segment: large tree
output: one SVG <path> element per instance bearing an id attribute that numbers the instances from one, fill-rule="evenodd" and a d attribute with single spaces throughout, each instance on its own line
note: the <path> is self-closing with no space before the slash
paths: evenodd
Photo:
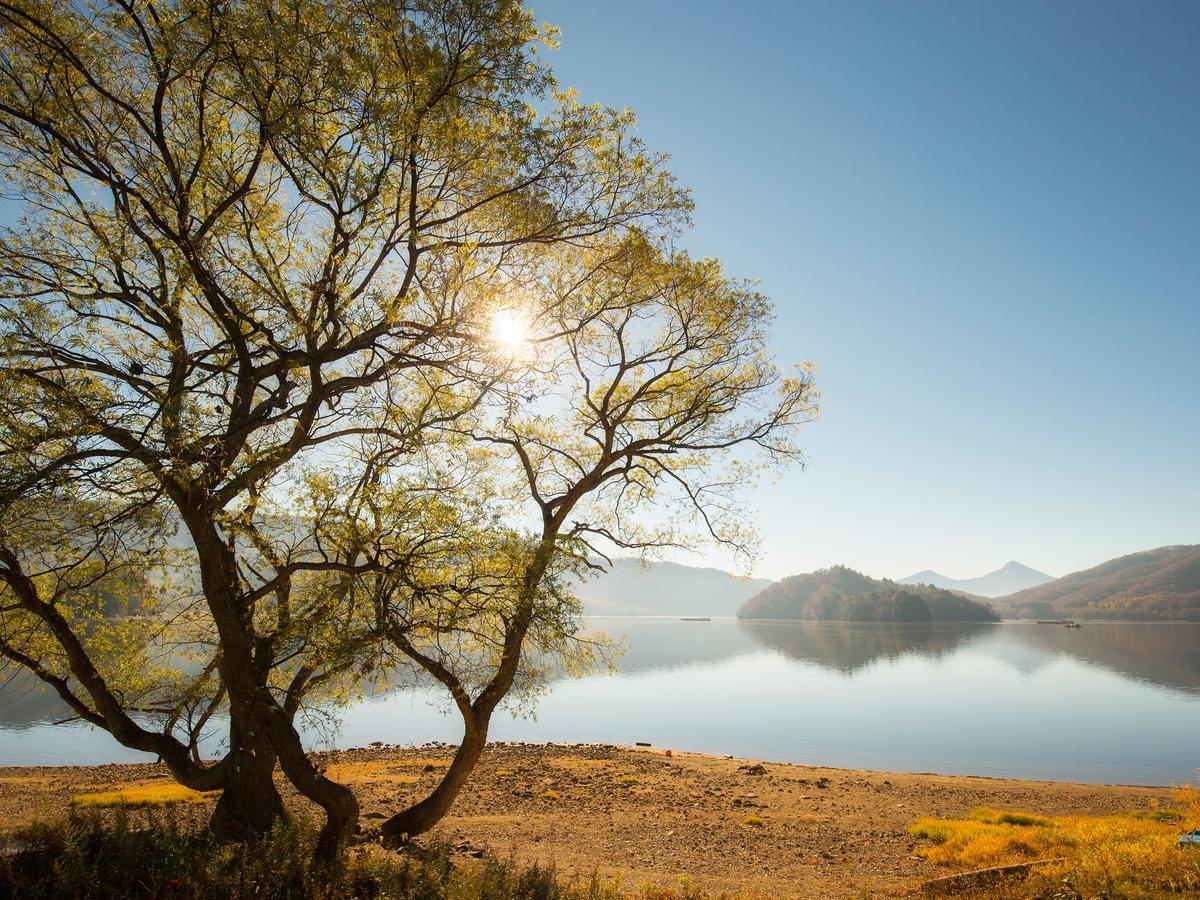
<path id="1" fill-rule="evenodd" d="M 493 510 L 508 538 L 481 552 L 476 536 L 454 529 L 463 543 L 443 546 L 432 566 L 428 554 L 396 554 L 374 597 L 381 635 L 400 653 L 445 687 L 463 721 L 464 735 L 446 775 L 429 795 L 383 823 L 383 836 L 397 843 L 431 828 L 449 809 L 484 749 L 492 715 L 516 685 L 536 677 L 538 660 L 573 656 L 578 609 L 565 576 L 582 566 L 601 566 L 612 549 L 649 554 L 708 540 L 736 554 L 749 551 L 755 534 L 737 500 L 757 470 L 797 461 L 796 429 L 816 413 L 816 396 L 807 366 L 788 376 L 773 363 L 768 346 L 771 305 L 753 286 L 728 279 L 713 259 L 696 260 L 638 232 L 624 237 L 541 254 L 523 278 L 505 282 L 509 304 L 496 332 L 504 375 L 470 412 L 440 427 L 461 439 L 464 459 L 486 447 L 490 459 L 473 458 L 494 484 L 513 486 L 509 493 L 473 488 L 471 521 L 487 521 L 480 508 Z M 423 494 L 398 479 L 391 494 Z"/>
<path id="2" fill-rule="evenodd" d="M 356 800 L 309 763 L 292 720 L 308 688 L 350 667 L 354 652 L 327 648 L 334 593 L 309 587 L 368 573 L 375 560 L 322 547 L 320 519 L 294 515 L 289 492 L 309 472 L 364 458 L 356 448 L 385 440 L 390 458 L 420 449 L 428 432 L 470 412 L 491 387 L 471 365 L 484 312 L 462 288 L 506 270 L 525 248 L 583 241 L 637 224 L 652 227 L 686 214 L 687 199 L 631 135 L 629 114 L 581 104 L 557 86 L 532 48 L 546 39 L 518 3 L 507 0 L 270 0 L 266 2 L 5 0 L 0 3 L 0 145 L 6 190 L 22 203 L 19 221 L 0 236 L 0 627 L 0 653 L 48 682 L 79 715 L 130 746 L 160 754 L 184 784 L 225 790 L 213 825 L 231 836 L 259 833 L 283 812 L 270 777 L 278 760 L 290 782 L 327 812 L 321 848 L 332 851 L 357 821 Z M 199 671 L 177 669 L 173 691 L 158 696 L 117 664 L 133 646 L 148 654 L 161 629 L 137 629 L 94 613 L 95 586 L 123 574 L 154 580 L 177 524 L 212 640 Z M 212 703 L 226 704 L 229 754 L 213 766 L 199 761 L 185 720 L 205 718 Z M 178 621 L 182 591 L 159 606 L 164 624 Z M 120 654 L 105 634 L 124 628 Z"/>

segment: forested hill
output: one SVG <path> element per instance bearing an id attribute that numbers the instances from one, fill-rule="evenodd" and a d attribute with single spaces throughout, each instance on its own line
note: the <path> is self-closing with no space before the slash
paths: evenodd
<path id="1" fill-rule="evenodd" d="M 1050 583 L 1015 593 L 995 601 L 1005 615 L 1023 618 L 1092 618 L 1136 620 L 1181 620 L 1200 621 L 1200 545 L 1175 545 L 1132 554 L 1114 559 L 1092 568 L 1065 576 Z"/>
<path id="2" fill-rule="evenodd" d="M 926 585 L 901 585 L 888 579 L 876 580 L 843 566 L 834 567 L 786 578 L 765 588 L 746 602 L 737 615 L 745 619 L 766 618 L 857 621 L 963 621 L 990 622 L 999 618 L 990 605 L 954 592 Z"/>

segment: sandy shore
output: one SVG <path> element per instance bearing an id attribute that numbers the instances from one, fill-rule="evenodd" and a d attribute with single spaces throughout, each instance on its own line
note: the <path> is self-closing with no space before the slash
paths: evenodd
<path id="1" fill-rule="evenodd" d="M 1143 810 L 1170 797 L 1167 789 L 1038 782 L 975 777 L 882 773 L 774 763 L 761 763 L 690 753 L 599 745 L 544 745 L 498 744 L 489 749 L 453 811 L 434 833 L 468 855 L 482 848 L 554 864 L 563 873 L 621 875 L 622 884 L 676 884 L 681 876 L 713 891 L 746 889 L 771 897 L 904 896 L 923 880 L 947 873 L 915 857 L 907 826 L 921 816 L 958 817 L 981 805 L 1051 814 L 1102 814 Z M 364 828 L 431 789 L 453 750 L 446 747 L 401 748 L 378 746 L 322 755 L 334 778 L 353 784 L 362 802 Z M 166 779 L 162 766 L 138 765 L 0 768 L 0 821 L 7 828 L 62 815 L 74 794 Z"/>

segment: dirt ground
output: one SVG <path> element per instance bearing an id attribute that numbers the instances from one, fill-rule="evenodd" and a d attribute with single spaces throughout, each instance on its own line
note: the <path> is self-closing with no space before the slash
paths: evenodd
<path id="1" fill-rule="evenodd" d="M 490 748 L 452 812 L 434 832 L 468 858 L 485 848 L 526 861 L 552 863 L 564 874 L 619 876 L 632 889 L 645 882 L 676 886 L 682 877 L 713 892 L 745 890 L 768 897 L 824 898 L 910 895 L 923 880 L 948 873 L 916 858 L 907 826 L 921 816 L 961 817 L 980 805 L 1048 814 L 1103 814 L 1143 810 L 1170 799 L 1168 789 L 1086 785 L 923 774 L 896 774 L 770 763 L 654 749 L 590 745 L 497 744 Z M 437 745 L 418 748 L 375 746 L 321 755 L 333 778 L 353 785 L 361 801 L 364 830 L 432 789 L 454 748 Z M 73 795 L 165 779 L 164 766 L 142 765 L 0 768 L 0 829 L 63 815 Z"/>

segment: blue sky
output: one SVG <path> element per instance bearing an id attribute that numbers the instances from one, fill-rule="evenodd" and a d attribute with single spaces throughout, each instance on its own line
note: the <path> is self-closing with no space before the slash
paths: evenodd
<path id="1" fill-rule="evenodd" d="M 817 362 L 824 414 L 804 435 L 810 465 L 751 495 L 766 539 L 756 573 L 774 578 L 842 561 L 873 575 L 900 577 L 928 567 L 959 578 L 983 573 L 1013 558 L 1057 576 L 1163 543 L 1200 543 L 1200 12 L 1192 3 L 1018 2 L 706 2 L 544 0 L 534 13 L 564 29 L 562 48 L 550 57 L 560 78 L 588 99 L 637 109 L 643 138 L 673 155 L 672 169 L 695 190 L 697 226 L 685 242 L 693 252 L 720 257 L 733 275 L 757 277 L 778 308 L 776 347 L 781 359 Z"/>

